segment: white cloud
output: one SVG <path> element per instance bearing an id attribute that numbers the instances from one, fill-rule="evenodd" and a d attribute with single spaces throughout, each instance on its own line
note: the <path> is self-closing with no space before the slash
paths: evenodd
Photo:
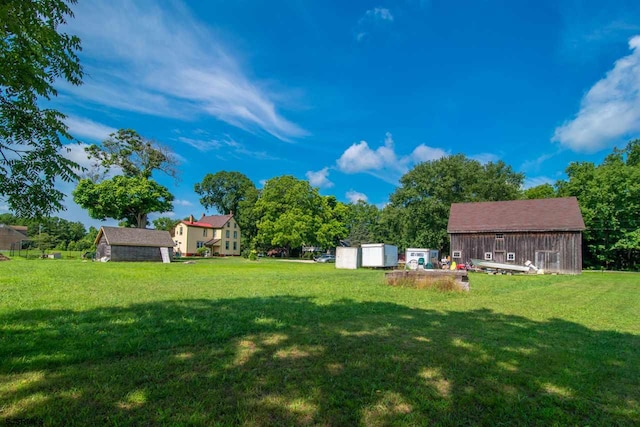
<path id="1" fill-rule="evenodd" d="M 368 202 L 368 198 L 366 194 L 352 190 L 351 190 L 346 193 L 346 197 L 349 201 L 351 203 L 356 203 L 360 200 L 365 201 L 363 202 Z"/>
<path id="2" fill-rule="evenodd" d="M 447 156 L 448 154 L 447 152 L 439 148 L 430 147 L 422 144 L 415 148 L 411 155 L 412 160 L 416 163 L 435 160 Z"/>
<path id="3" fill-rule="evenodd" d="M 79 140 L 84 139 L 101 142 L 107 138 L 112 133 L 118 131 L 116 129 L 94 121 L 84 118 L 70 115 L 65 119 L 65 123 L 69 129 L 69 133 L 75 138 Z"/>
<path id="4" fill-rule="evenodd" d="M 364 40 L 373 33 L 388 28 L 388 24 L 390 24 L 395 20 L 390 10 L 386 8 L 377 7 L 366 11 L 362 17 L 359 20 L 356 27 L 354 36 L 357 42 L 360 42 Z"/>
<path id="5" fill-rule="evenodd" d="M 596 83 L 582 99 L 580 109 L 575 118 L 566 122 L 555 130 L 552 140 L 574 151 L 591 153 L 607 148 L 622 139 L 637 135 L 640 131 L 640 36 L 636 36 L 629 41 L 629 46 L 632 51 L 630 55 L 619 59 L 605 77 Z"/>
<path id="6" fill-rule="evenodd" d="M 386 132 L 384 144 L 376 149 L 372 149 L 366 141 L 352 144 L 341 156 L 336 162 L 337 167 L 340 171 L 348 174 L 363 173 L 368 173 L 378 178 L 390 183 L 395 184 L 404 173 L 406 173 L 411 165 L 440 158 L 449 154 L 444 150 L 427 146 L 423 144 L 416 147 L 410 155 L 402 156 L 398 156 L 395 151 L 395 144 L 392 135 Z"/>
<path id="7" fill-rule="evenodd" d="M 211 115 L 222 121 L 251 132 L 266 132 L 284 141 L 306 135 L 305 131 L 279 114 L 274 99 L 284 99 L 287 95 L 271 93 L 256 81 L 249 79 L 234 57 L 223 45 L 220 38 L 193 17 L 181 1 L 160 4 L 149 0 L 136 1 L 114 0 L 86 3 L 81 1 L 74 9 L 75 19 L 69 21 L 68 30 L 82 38 L 86 78 L 82 87 L 66 86 L 66 90 L 77 97 L 114 108 L 165 117 L 173 117 L 189 120 L 198 115 Z"/>
<path id="8" fill-rule="evenodd" d="M 499 156 L 493 153 L 478 153 L 480 154 L 471 155 L 468 157 L 479 162 L 482 164 L 488 164 L 486 163 L 496 162 L 500 160 Z"/>
<path id="9" fill-rule="evenodd" d="M 394 21 L 394 18 L 389 9 L 385 8 L 376 7 L 376 8 L 365 11 L 365 18 L 376 20 L 389 21 Z"/>
<path id="10" fill-rule="evenodd" d="M 200 151 L 204 152 L 209 151 L 213 149 L 217 149 L 221 147 L 220 141 L 213 139 L 196 139 L 180 136 L 182 137 L 178 137 L 178 140 Z"/>
<path id="11" fill-rule="evenodd" d="M 195 205 L 191 202 L 187 200 L 177 199 L 178 200 L 174 200 L 173 203 L 174 205 L 188 207 L 193 206 Z"/>
<path id="12" fill-rule="evenodd" d="M 535 172 L 539 171 L 542 164 L 546 161 L 552 158 L 558 154 L 558 152 L 548 154 L 543 154 L 538 157 L 534 159 L 527 160 L 521 165 L 520 170 L 527 172 Z"/>
<path id="13" fill-rule="evenodd" d="M 314 187 L 325 188 L 330 188 L 335 184 L 328 179 L 329 172 L 329 168 L 326 167 L 322 169 L 317 171 L 310 171 L 306 172 L 306 176 L 310 184 Z"/>

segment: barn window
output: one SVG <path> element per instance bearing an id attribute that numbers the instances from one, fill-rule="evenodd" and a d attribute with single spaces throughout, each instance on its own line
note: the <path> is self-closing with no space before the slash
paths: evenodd
<path id="1" fill-rule="evenodd" d="M 515 253 L 507 253 L 507 261 L 515 261 Z"/>
<path id="2" fill-rule="evenodd" d="M 461 251 L 457 250 L 459 251 L 452 251 L 452 257 L 455 258 L 462 258 Z"/>
<path id="3" fill-rule="evenodd" d="M 504 239 L 504 234 L 502 233 L 496 233 L 495 238 L 498 239 Z"/>
<path id="4" fill-rule="evenodd" d="M 198 248 L 200 248 L 204 246 L 204 242 L 202 241 L 197 241 L 196 246 Z"/>
<path id="5" fill-rule="evenodd" d="M 491 261 L 493 257 L 492 258 L 492 253 L 490 252 L 485 252 L 484 256 L 484 260 L 486 260 Z"/>

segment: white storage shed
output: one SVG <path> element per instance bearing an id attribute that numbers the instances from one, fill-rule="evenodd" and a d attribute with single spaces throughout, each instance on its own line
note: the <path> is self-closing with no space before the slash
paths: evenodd
<path id="1" fill-rule="evenodd" d="M 339 269 L 356 269 L 362 266 L 362 253 L 361 248 L 357 247 L 336 247 L 336 258 L 335 267 Z"/>
<path id="2" fill-rule="evenodd" d="M 379 243 L 373 244 L 361 244 L 362 252 L 362 267 L 395 267 L 398 263 L 398 250 L 396 246 Z"/>

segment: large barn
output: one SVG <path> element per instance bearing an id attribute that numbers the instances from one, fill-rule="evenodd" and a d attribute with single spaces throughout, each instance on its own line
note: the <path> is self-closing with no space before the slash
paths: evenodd
<path id="1" fill-rule="evenodd" d="M 452 204 L 448 226 L 452 259 L 458 263 L 467 262 L 473 259 L 490 260 L 495 262 L 522 265 L 529 260 L 544 271 L 571 274 L 580 274 L 582 269 L 582 232 L 585 226 L 576 197 L 546 199 Z"/>
<path id="2" fill-rule="evenodd" d="M 96 259 L 106 257 L 113 261 L 163 261 L 163 257 L 162 253 L 165 252 L 167 259 L 173 258 L 173 251 L 174 243 L 168 231 L 133 228 L 111 227 L 102 226 L 95 240 L 96 248 Z"/>

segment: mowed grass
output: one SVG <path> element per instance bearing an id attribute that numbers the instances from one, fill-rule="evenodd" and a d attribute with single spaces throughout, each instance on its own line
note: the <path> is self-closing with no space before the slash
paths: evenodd
<path id="1" fill-rule="evenodd" d="M 217 259 L 194 264 L 94 263 L 77 260 L 14 260 L 0 263 L 0 425 L 335 425 L 640 425 L 640 274 L 586 273 L 580 276 L 470 276 L 470 293 L 447 293 L 386 286 L 379 270 L 338 271 L 332 265 L 306 264 L 267 260 Z"/>

